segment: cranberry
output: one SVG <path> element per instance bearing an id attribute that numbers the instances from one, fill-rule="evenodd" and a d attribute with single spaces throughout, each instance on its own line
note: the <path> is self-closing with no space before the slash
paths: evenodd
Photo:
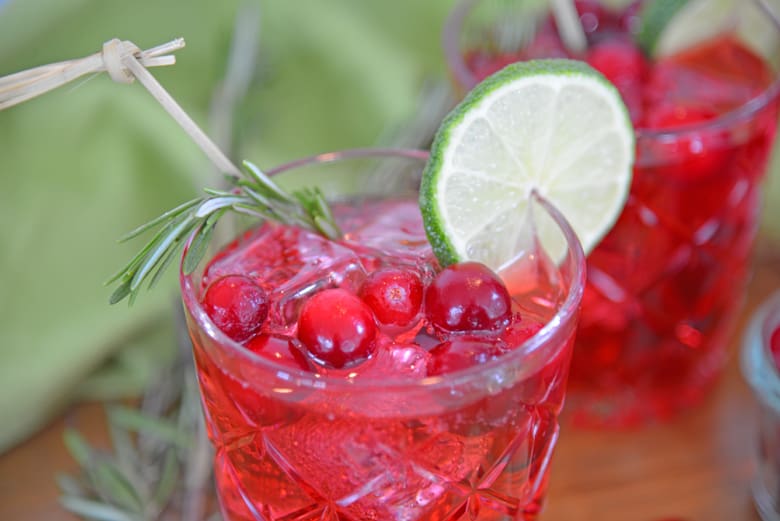
<path id="1" fill-rule="evenodd" d="M 774 357 L 775 363 L 778 369 L 780 369 L 780 326 L 778 326 L 773 332 L 770 338 L 770 350 Z"/>
<path id="2" fill-rule="evenodd" d="M 408 325 L 418 316 L 422 301 L 423 285 L 418 273 L 397 269 L 385 269 L 371 273 L 361 286 L 359 294 L 361 298 L 373 311 L 374 315 L 379 322 L 387 325 L 404 326 Z"/>
<path id="3" fill-rule="evenodd" d="M 425 295 L 425 306 L 428 319 L 436 329 L 450 332 L 461 331 L 484 331 L 497 330 L 507 325 L 511 317 L 511 298 L 506 288 L 497 275 L 484 265 L 476 262 L 466 262 L 448 266 L 438 274 L 427 289 Z"/>
<path id="4" fill-rule="evenodd" d="M 495 359 L 502 353 L 499 345 L 494 341 L 488 338 L 463 336 L 453 338 L 434 347 L 430 352 L 432 357 L 427 366 L 429 376 L 436 376 L 449 373 L 485 363 Z"/>
<path id="5" fill-rule="evenodd" d="M 298 337 L 314 358 L 324 365 L 335 368 L 349 367 L 363 362 L 373 354 L 377 329 L 373 316 L 369 307 L 355 295 L 343 289 L 338 288 L 323 290 L 310 298 L 304 303 L 298 321 Z"/>
<path id="6" fill-rule="evenodd" d="M 599 71 L 609 80 L 613 83 L 620 93 L 629 110 L 632 121 L 637 122 L 642 118 L 642 84 L 648 65 L 641 51 L 631 42 L 627 40 L 606 40 L 591 47 L 586 58 L 587 63 Z"/>
<path id="7" fill-rule="evenodd" d="M 204 296 L 202 304 L 206 312 L 217 327 L 232 339 L 238 342 L 243 342 L 253 336 L 262 326 L 268 314 L 268 298 L 264 290 L 251 279 L 242 275 L 228 275 L 217 279 L 209 285 Z"/>
<path id="8" fill-rule="evenodd" d="M 296 339 L 287 337 L 264 334 L 261 334 L 254 337 L 246 343 L 245 347 L 252 352 L 286 367 L 293 369 L 311 370 L 311 364 L 299 345 Z"/>
<path id="9" fill-rule="evenodd" d="M 657 157 L 653 159 L 662 165 L 668 165 L 668 174 L 682 180 L 698 180 L 724 170 L 729 159 L 727 151 L 728 137 L 726 131 L 710 128 L 694 128 L 689 130 L 681 128 L 674 137 L 654 139 L 653 152 Z M 709 108 L 674 104 L 663 104 L 652 109 L 646 119 L 647 126 L 652 129 L 674 129 L 685 126 L 709 121 L 717 117 L 717 113 Z"/>

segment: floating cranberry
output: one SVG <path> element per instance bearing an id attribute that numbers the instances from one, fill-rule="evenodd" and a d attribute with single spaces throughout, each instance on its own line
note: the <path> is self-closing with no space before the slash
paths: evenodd
<path id="1" fill-rule="evenodd" d="M 427 289 L 425 295 L 426 314 L 431 324 L 437 329 L 449 332 L 484 331 L 496 331 L 506 326 L 511 318 L 511 297 L 499 277 L 483 264 L 475 262 L 466 262 L 448 266 L 438 274 Z"/>
<path id="2" fill-rule="evenodd" d="M 346 290 L 337 288 L 324 290 L 309 298 L 303 306 L 298 321 L 298 337 L 314 359 L 326 366 L 337 368 L 354 366 L 364 361 L 372 355 L 375 348 L 375 340 L 377 328 L 370 308 L 356 296 Z"/>
<path id="3" fill-rule="evenodd" d="M 238 342 L 242 342 L 250 338 L 260 330 L 268 314 L 268 298 L 265 291 L 250 278 L 240 275 L 228 275 L 215 280 L 209 285 L 204 296 L 202 304 L 206 312 L 217 327 L 232 339 Z"/>
<path id="4" fill-rule="evenodd" d="M 459 336 L 442 343 L 433 348 L 430 352 L 433 358 L 427 363 L 428 376 L 436 376 L 462 370 L 494 360 L 502 353 L 499 345 L 494 339 L 477 337 Z"/>
<path id="5" fill-rule="evenodd" d="M 385 269 L 371 273 L 361 286 L 359 294 L 361 298 L 372 310 L 377 320 L 382 324 L 400 326 L 407 326 L 418 316 L 422 302 L 423 284 L 418 274 L 412 271 L 397 269 Z"/>

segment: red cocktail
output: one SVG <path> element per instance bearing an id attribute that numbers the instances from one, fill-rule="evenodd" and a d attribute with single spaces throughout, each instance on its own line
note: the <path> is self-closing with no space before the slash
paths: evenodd
<path id="1" fill-rule="evenodd" d="M 276 169 L 272 174 L 299 175 L 324 183 L 336 173 L 353 173 L 358 193 L 332 206 L 344 238 L 335 242 L 296 227 L 267 222 L 221 249 L 201 272 L 181 280 L 210 438 L 215 445 L 217 488 L 225 517 L 230 520 L 458 520 L 536 519 L 546 487 L 549 460 L 558 435 L 557 416 L 562 406 L 580 300 L 584 286 L 584 256 L 572 230 L 556 210 L 538 197 L 532 205 L 535 214 L 556 223 L 567 250 L 553 262 L 539 243 L 519 258 L 503 281 L 480 265 L 465 263 L 442 271 L 432 254 L 422 226 L 415 190 L 427 153 L 414 151 L 355 151 L 318 156 Z"/>
<path id="2" fill-rule="evenodd" d="M 458 85 L 466 90 L 487 75 L 513 61 L 542 57 L 568 57 L 587 61 L 616 84 L 628 106 L 637 132 L 637 155 L 630 197 L 618 223 L 588 257 L 588 280 L 570 378 L 571 403 L 577 422 L 593 425 L 624 426 L 667 417 L 700 400 L 719 373 L 726 358 L 726 345 L 743 296 L 760 203 L 759 182 L 765 173 L 778 119 L 776 74 L 765 57 L 739 39 L 736 32 L 726 32 L 668 56 L 651 61 L 633 41 L 640 1 L 617 13 L 592 0 L 575 2 L 587 34 L 588 48 L 583 54 L 569 53 L 558 34 L 554 18 L 545 11 L 512 19 L 511 9 L 530 2 L 504 2 L 506 13 L 487 12 L 489 2 L 465 2 L 454 11 L 445 30 L 445 46 L 450 69 Z M 743 7 L 757 9 L 750 1 Z"/>

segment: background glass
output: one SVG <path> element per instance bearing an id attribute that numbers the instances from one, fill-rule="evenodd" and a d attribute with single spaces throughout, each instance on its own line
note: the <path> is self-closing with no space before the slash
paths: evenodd
<path id="1" fill-rule="evenodd" d="M 760 183 L 765 173 L 777 126 L 779 81 L 774 67 L 772 84 L 750 101 L 711 120 L 668 130 L 637 129 L 637 155 L 631 192 L 625 208 L 614 228 L 588 257 L 588 280 L 570 379 L 570 406 L 578 425 L 624 427 L 667 418 L 699 402 L 717 378 L 727 359 L 726 347 L 742 302 L 758 220 L 761 196 Z M 443 39 L 450 74 L 462 92 L 478 82 L 478 75 L 464 57 L 477 50 L 503 64 L 511 62 L 511 56 L 535 42 L 535 54 L 559 56 L 560 47 L 535 40 L 539 23 L 550 20 L 544 0 L 478 1 L 459 2 L 446 23 Z M 768 17 L 757 15 L 769 45 L 762 57 L 770 66 L 778 55 L 780 32 Z M 629 34 L 636 25 L 636 14 L 642 2 L 633 2 L 619 19 Z M 580 16 L 591 40 L 599 29 L 592 16 Z M 758 9 L 752 1 L 740 3 L 741 14 Z M 720 56 L 714 56 L 709 66 L 721 67 Z M 578 2 L 578 6 L 594 6 L 599 2 Z"/>

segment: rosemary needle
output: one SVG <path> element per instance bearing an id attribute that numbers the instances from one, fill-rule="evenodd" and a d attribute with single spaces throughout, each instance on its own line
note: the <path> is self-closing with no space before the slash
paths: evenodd
<path id="1" fill-rule="evenodd" d="M 192 272 L 204 256 L 209 239 L 218 219 L 228 211 L 252 215 L 261 219 L 268 219 L 309 229 L 332 239 L 340 238 L 341 233 L 321 191 L 317 187 L 288 193 L 267 177 L 254 164 L 243 162 L 247 175 L 243 177 L 226 176 L 233 188 L 229 190 L 204 189 L 205 196 L 187 202 L 126 234 L 120 241 L 124 242 L 157 227 L 157 232 L 123 268 L 106 282 L 119 284 L 111 296 L 110 303 L 117 303 L 129 297 L 131 304 L 146 281 L 151 288 L 192 235 L 191 244 L 182 262 L 185 273 Z"/>

